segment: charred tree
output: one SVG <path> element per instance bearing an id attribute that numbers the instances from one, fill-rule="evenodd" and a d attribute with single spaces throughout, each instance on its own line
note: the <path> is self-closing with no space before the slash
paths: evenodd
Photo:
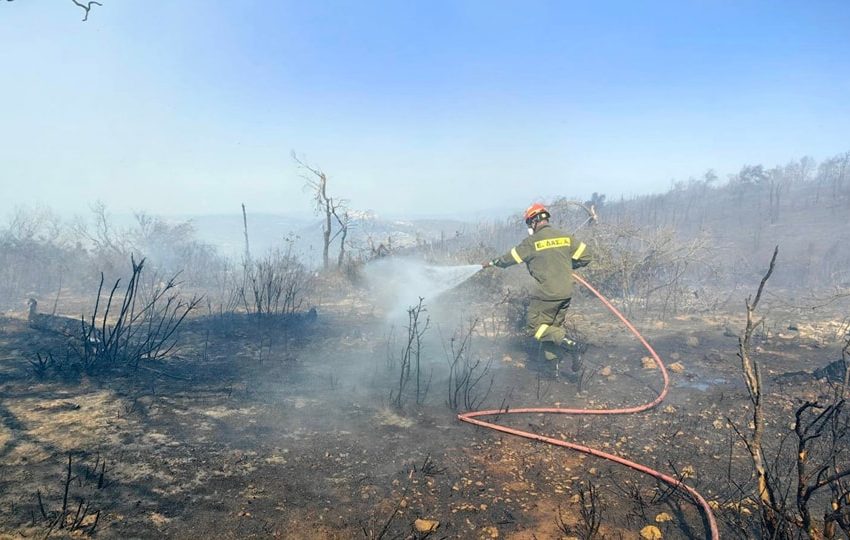
<path id="1" fill-rule="evenodd" d="M 314 200 L 314 209 L 316 213 L 323 216 L 323 227 L 322 231 L 323 239 L 323 267 L 326 271 L 329 267 L 329 255 L 330 245 L 332 241 L 332 221 L 335 215 L 336 207 L 334 200 L 328 195 L 327 186 L 328 180 L 327 176 L 321 169 L 308 165 L 292 151 L 292 157 L 301 168 L 307 171 L 308 174 L 303 175 L 306 181 L 306 188 L 312 191 Z"/>
<path id="2" fill-rule="evenodd" d="M 343 264 L 346 251 L 346 243 L 351 223 L 349 212 L 343 209 L 341 212 L 335 208 L 334 215 L 339 226 L 339 230 L 338 232 L 340 239 L 337 261 L 337 267 L 341 268 Z"/>
<path id="3" fill-rule="evenodd" d="M 779 246 L 776 246 L 767 271 L 761 281 L 754 299 L 748 297 L 746 301 L 746 326 L 738 341 L 738 355 L 741 361 L 744 378 L 753 408 L 752 415 L 752 434 L 744 440 L 752 459 L 756 474 L 758 486 L 758 498 L 760 503 L 762 520 L 771 538 L 785 537 L 782 533 L 788 526 L 777 512 L 778 498 L 775 487 L 768 477 L 768 464 L 764 454 L 763 445 L 764 428 L 765 424 L 761 373 L 757 362 L 752 356 L 752 339 L 754 331 L 763 321 L 763 319 L 756 320 L 755 314 L 766 283 L 774 271 Z"/>

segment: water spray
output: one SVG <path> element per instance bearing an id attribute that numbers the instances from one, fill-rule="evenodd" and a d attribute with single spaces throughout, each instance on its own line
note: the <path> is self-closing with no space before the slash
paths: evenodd
<path id="1" fill-rule="evenodd" d="M 440 266 L 430 265 L 419 259 L 392 257 L 371 262 L 364 267 L 364 274 L 373 294 L 373 300 L 384 309 L 389 318 L 396 318 L 404 314 L 409 306 L 416 305 L 420 298 L 434 299 L 464 282 L 481 270 L 481 264 L 449 266 Z"/>

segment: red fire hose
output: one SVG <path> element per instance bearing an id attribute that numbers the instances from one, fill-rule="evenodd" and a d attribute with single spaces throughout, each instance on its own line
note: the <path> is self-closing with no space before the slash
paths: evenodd
<path id="1" fill-rule="evenodd" d="M 495 409 L 467 412 L 458 415 L 458 419 L 464 422 L 525 438 L 567 448 L 615 462 L 659 479 L 673 487 L 687 493 L 697 501 L 707 521 L 711 540 L 718 540 L 719 536 L 715 519 L 711 508 L 705 499 L 694 489 L 675 478 L 625 458 L 586 446 L 549 437 L 505 426 L 479 419 L 481 417 L 511 414 L 536 413 L 547 413 L 577 415 L 601 415 L 630 414 L 646 411 L 660 404 L 666 396 L 669 388 L 669 376 L 665 367 L 658 354 L 629 321 L 606 298 L 579 275 L 573 274 L 575 279 L 594 294 L 631 332 L 642 344 L 653 358 L 663 377 L 663 388 L 654 400 L 645 404 L 633 407 L 614 409 L 582 409 L 542 407 Z"/>

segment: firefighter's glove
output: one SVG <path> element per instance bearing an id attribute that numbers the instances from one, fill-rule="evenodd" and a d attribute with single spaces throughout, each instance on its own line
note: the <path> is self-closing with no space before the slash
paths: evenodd
<path id="1" fill-rule="evenodd" d="M 483 262 L 481 266 L 486 269 L 486 268 L 490 267 L 495 266 L 495 260 L 491 260 L 489 261 Z"/>

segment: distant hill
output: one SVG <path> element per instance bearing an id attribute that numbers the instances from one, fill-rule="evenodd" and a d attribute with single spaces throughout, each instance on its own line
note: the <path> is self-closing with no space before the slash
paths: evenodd
<path id="1" fill-rule="evenodd" d="M 626 226 L 630 224 L 646 230 L 671 229 L 684 241 L 702 236 L 710 242 L 708 249 L 717 263 L 744 273 L 761 276 L 775 245 L 780 251 L 774 283 L 803 287 L 817 285 L 850 287 L 850 152 L 816 166 L 809 158 L 771 169 L 760 166 L 747 166 L 720 186 L 706 178 L 677 184 L 669 192 L 607 203 L 599 209 L 600 221 Z"/>

